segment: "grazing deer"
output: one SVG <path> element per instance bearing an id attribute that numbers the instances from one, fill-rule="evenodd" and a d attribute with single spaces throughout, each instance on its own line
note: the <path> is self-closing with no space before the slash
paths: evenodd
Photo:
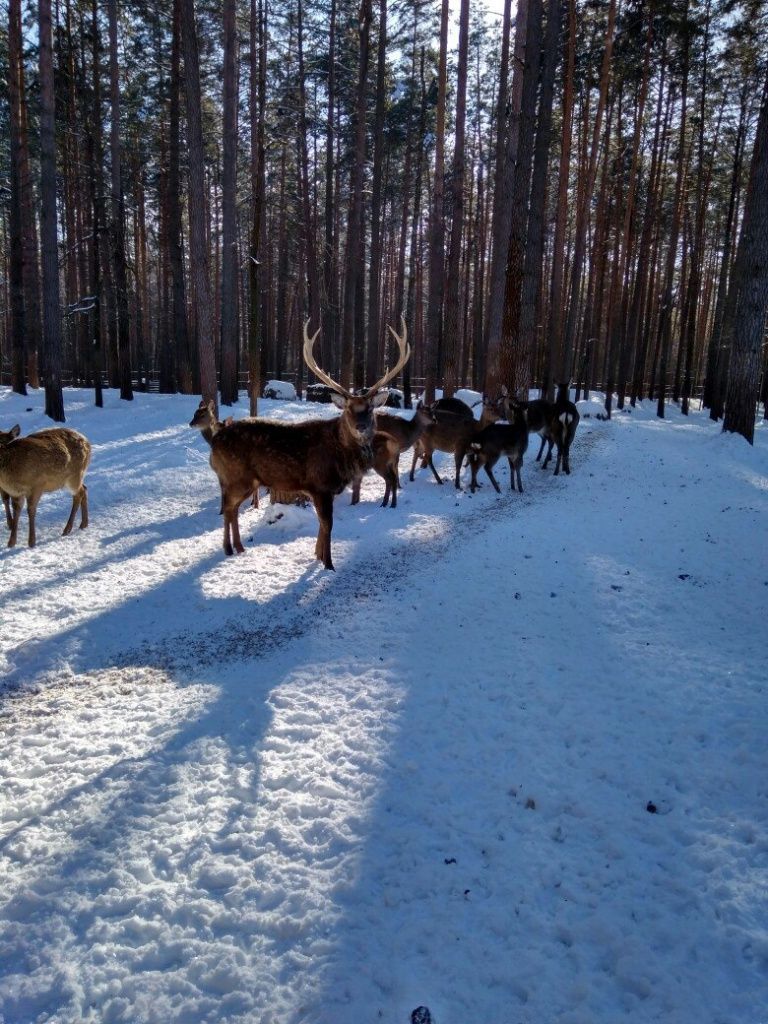
<path id="1" fill-rule="evenodd" d="M 227 554 L 244 551 L 239 532 L 238 509 L 258 483 L 276 490 L 305 493 L 313 502 L 320 523 L 314 554 L 329 569 L 334 569 L 331 554 L 334 497 L 373 463 L 374 409 L 385 402 L 388 394 L 380 389 L 398 374 L 411 355 L 404 320 L 401 336 L 388 326 L 401 351 L 397 363 L 363 395 L 355 395 L 343 388 L 316 364 L 312 352 L 319 330 L 310 338 L 305 323 L 303 354 L 306 364 L 316 377 L 332 389 L 334 402 L 343 412 L 334 420 L 310 420 L 293 424 L 278 423 L 262 419 L 241 420 L 215 433 L 211 443 L 211 465 L 218 477 L 223 495 L 224 521 L 224 549 Z"/>
<path id="2" fill-rule="evenodd" d="M 406 450 L 416 444 L 426 428 L 437 422 L 433 409 L 424 405 L 422 401 L 418 401 L 413 417 L 409 420 L 390 414 L 382 412 L 378 412 L 375 419 L 377 431 L 382 431 L 394 438 L 398 445 L 398 456 L 396 470 L 399 485 L 399 455 Z"/>
<path id="3" fill-rule="evenodd" d="M 52 428 L 19 438 L 20 426 L 16 425 L 9 431 L 0 431 L 0 489 L 10 533 L 7 547 L 15 547 L 22 506 L 26 498 L 29 525 L 28 544 L 32 548 L 36 543 L 35 523 L 37 506 L 42 494 L 65 488 L 73 495 L 71 511 L 62 535 L 68 535 L 72 529 L 77 510 L 81 510 L 81 530 L 88 526 L 88 512 L 87 489 L 83 481 L 91 456 L 91 445 L 84 436 L 70 428 Z"/>
<path id="4" fill-rule="evenodd" d="M 470 445 L 469 458 L 472 476 L 470 486 L 473 493 L 477 487 L 477 473 L 480 467 L 484 467 L 485 471 L 496 491 L 500 494 L 500 488 L 492 470 L 502 455 L 508 457 L 511 489 L 515 491 L 515 478 L 521 494 L 523 490 L 520 471 L 523 463 L 523 458 L 528 446 L 528 429 L 526 424 L 521 418 L 514 422 L 489 424 L 480 431 Z"/>
<path id="5" fill-rule="evenodd" d="M 388 507 L 391 500 L 391 508 L 397 508 L 397 490 L 399 486 L 398 471 L 398 464 L 400 449 L 398 442 L 386 432 L 376 431 L 373 435 L 371 443 L 372 458 L 368 468 L 372 468 L 385 480 L 385 492 L 381 507 Z M 352 484 L 352 497 L 351 504 L 355 506 L 359 501 L 363 472 L 355 475 Z"/>
<path id="6" fill-rule="evenodd" d="M 435 450 L 454 454 L 455 464 L 455 488 L 460 489 L 460 474 L 463 462 L 475 437 L 483 428 L 501 417 L 501 404 L 503 399 L 494 400 L 484 399 L 481 419 L 477 422 L 469 406 L 457 399 L 440 399 L 431 406 L 437 422 L 426 427 L 415 449 L 410 474 L 410 480 L 414 479 L 415 468 L 418 458 L 422 458 L 422 468 L 428 464 L 438 484 L 444 483 L 434 466 L 433 455 Z"/>

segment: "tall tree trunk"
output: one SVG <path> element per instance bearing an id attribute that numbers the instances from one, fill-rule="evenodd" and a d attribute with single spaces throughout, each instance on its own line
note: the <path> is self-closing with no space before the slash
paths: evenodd
<path id="1" fill-rule="evenodd" d="M 55 105 L 52 48 L 51 0 L 39 0 L 40 137 L 42 278 L 43 282 L 43 347 L 45 386 L 45 414 L 58 423 L 65 420 L 61 378 L 62 368 L 62 345 L 56 199 Z"/>
<path id="2" fill-rule="evenodd" d="M 538 119 L 536 132 L 529 215 L 521 293 L 521 306 L 519 324 L 519 353 L 518 386 L 527 394 L 531 381 L 533 352 L 538 347 L 537 316 L 540 306 L 544 241 L 544 219 L 547 202 L 547 188 L 555 71 L 558 57 L 563 11 L 562 0 L 549 0 L 548 7 L 546 37 L 544 42 Z M 545 391 L 549 391 L 549 379 L 545 383 Z"/>
<path id="3" fill-rule="evenodd" d="M 722 331 L 728 288 L 729 273 L 731 269 L 731 255 L 736 224 L 737 199 L 742 170 L 744 138 L 746 130 L 749 92 L 749 86 L 745 82 L 740 97 L 740 108 L 731 173 L 729 196 L 724 232 L 723 249 L 715 306 L 708 350 L 703 405 L 710 410 L 710 418 L 716 421 L 722 417 L 724 406 L 724 371 L 727 357 L 722 344 Z"/>
<path id="4" fill-rule="evenodd" d="M 542 0 L 529 0 L 529 6 L 520 111 L 516 128 L 520 135 L 512 196 L 512 214 L 505 289 L 505 305 L 502 326 L 502 341 L 499 364 L 501 382 L 509 385 L 513 393 L 527 401 L 530 384 L 530 338 L 523 338 L 520 329 L 521 297 L 526 241 L 529 224 L 531 178 L 534 143 L 536 135 L 536 100 L 542 45 Z"/>
<path id="5" fill-rule="evenodd" d="M 204 400 L 216 402 L 217 394 L 216 368 L 213 338 L 209 266 L 206 224 L 206 198 L 203 135 L 202 130 L 199 55 L 194 7 L 194 0 L 181 0 L 181 16 L 184 53 L 189 171 L 188 209 L 190 242 L 190 260 L 195 324 L 199 357 L 201 393 Z"/>
<path id="6" fill-rule="evenodd" d="M 565 241 L 568 217 L 570 160 L 574 101 L 574 78 L 576 35 L 576 0 L 568 0 L 568 41 L 564 77 L 562 107 L 562 134 L 558 178 L 558 197 L 553 246 L 553 261 L 549 300 L 548 352 L 547 369 L 543 383 L 546 397 L 552 398 L 552 376 L 559 372 L 562 362 L 560 355 L 562 344 L 562 315 L 565 304 L 564 282 L 565 278 Z"/>
<path id="7" fill-rule="evenodd" d="M 26 337 L 23 263 L 22 188 L 20 172 L 21 125 L 21 99 L 20 70 L 22 58 L 21 7 L 20 0 L 9 0 L 8 59 L 9 64 L 8 83 L 10 114 L 10 201 L 9 224 L 10 232 L 9 279 L 11 325 L 12 375 L 12 390 L 21 395 L 26 395 Z"/>
<path id="8" fill-rule="evenodd" d="M 625 204 L 617 281 L 619 292 L 615 297 L 609 329 L 608 378 L 606 389 L 606 411 L 610 418 L 614 378 L 614 365 L 617 364 L 617 408 L 623 409 L 625 404 L 627 376 L 633 353 L 629 343 L 627 325 L 631 285 L 630 268 L 632 263 L 633 237 L 636 233 L 636 199 L 640 169 L 641 137 L 650 77 L 651 54 L 655 11 L 655 4 L 652 0 L 649 6 L 645 50 L 639 96 L 636 109 L 628 192 Z"/>
<path id="9" fill-rule="evenodd" d="M 298 0 L 297 13 L 297 46 L 299 81 L 299 92 L 298 145 L 300 166 L 301 218 L 304 247 L 306 282 L 306 294 L 310 322 L 319 327 L 320 313 L 320 299 L 315 230 L 315 223 L 311 203 L 308 140 L 309 131 L 306 114 L 306 78 L 304 48 L 303 0 Z"/>
<path id="10" fill-rule="evenodd" d="M 438 94 L 435 136 L 435 164 L 429 230 L 429 281 L 425 355 L 425 401 L 429 403 L 434 401 L 438 372 L 442 330 L 443 308 L 445 284 L 444 279 L 444 242 L 445 234 L 444 211 L 444 169 L 445 113 L 447 82 L 447 44 L 449 5 L 447 0 L 442 0 L 438 76 Z"/>
<path id="11" fill-rule="evenodd" d="M 169 111 L 168 215 L 168 251 L 171 282 L 172 334 L 175 344 L 175 354 L 179 389 L 184 394 L 192 394 L 194 388 L 189 326 L 188 322 L 182 241 L 182 230 L 180 164 L 180 154 L 181 26 L 181 0 L 173 0 L 170 94 Z"/>
<path id="12" fill-rule="evenodd" d="M 504 33 L 502 40 L 502 56 L 498 102 L 494 198 L 491 247 L 491 257 L 486 338 L 486 358 L 485 393 L 495 395 L 504 381 L 502 367 L 503 325 L 510 237 L 513 213 L 513 194 L 520 137 L 519 123 L 526 56 L 527 30 L 529 16 L 530 0 L 518 0 L 515 27 L 515 40 L 512 85 L 507 103 L 507 74 L 504 56 Z M 508 13 L 508 0 L 505 4 L 505 32 Z"/>
<path id="13" fill-rule="evenodd" d="M 361 0 L 358 23 L 359 29 L 359 55 L 355 113 L 353 161 L 352 165 L 346 247 L 341 369 L 341 386 L 349 388 L 353 383 L 353 361 L 364 343 L 364 337 L 356 335 L 357 317 L 357 305 L 360 289 L 359 284 L 363 271 L 360 261 L 360 252 L 362 232 L 363 198 L 366 145 L 366 98 L 372 12 L 371 0 Z"/>
<path id="14" fill-rule="evenodd" d="M 593 125 L 592 142 L 586 178 L 578 203 L 570 288 L 570 299 L 558 374 L 560 381 L 566 381 L 569 374 L 576 342 L 576 330 L 581 299 L 581 282 L 587 238 L 588 214 L 594 190 L 599 152 L 599 141 L 607 98 L 612 62 L 616 13 L 616 0 L 610 0 L 600 81 L 599 97 Z"/>
<path id="15" fill-rule="evenodd" d="M 221 309 L 221 399 L 223 404 L 230 405 L 238 400 L 238 358 L 239 336 L 238 313 L 238 267 L 236 193 L 237 185 L 238 39 L 236 21 L 236 0 L 223 0 L 224 57 L 222 215 Z"/>
<path id="16" fill-rule="evenodd" d="M 103 366 L 102 321 L 104 288 L 101 269 L 102 251 L 101 237 L 104 223 L 103 196 L 103 150 L 101 108 L 101 73 L 98 16 L 98 0 L 92 0 L 91 11 L 91 47 L 93 84 L 90 117 L 91 125 L 87 141 L 89 172 L 89 198 L 91 206 L 92 235 L 89 256 L 89 275 L 94 305 L 90 315 L 90 362 L 94 385 L 94 399 L 96 407 L 103 408 L 103 389 L 102 378 Z"/>
<path id="17" fill-rule="evenodd" d="M 461 344 L 461 319 L 460 268 L 464 214 L 466 101 L 469 35 L 469 0 L 461 0 L 459 26 L 459 42 L 456 96 L 455 136 L 451 182 L 451 227 L 446 285 L 444 338 L 443 386 L 445 397 L 452 397 L 459 383 L 459 360 Z"/>
<path id="18" fill-rule="evenodd" d="M 382 232 L 381 219 L 384 136 L 386 51 L 387 39 L 387 0 L 379 0 L 379 27 L 377 47 L 377 70 L 374 127 L 373 178 L 372 184 L 370 265 L 368 301 L 368 321 L 365 380 L 373 382 L 379 374 L 378 360 L 379 352 L 379 341 L 382 332 L 381 313 Z"/>
<path id="19" fill-rule="evenodd" d="M 262 313 L 262 289 L 265 276 L 260 265 L 265 197 L 265 138 L 264 131 L 266 76 L 266 15 L 261 1 L 251 0 L 250 11 L 250 74 L 249 93 L 251 148 L 250 164 L 252 201 L 249 249 L 249 296 L 250 308 L 248 342 L 249 378 L 249 409 L 252 416 L 256 415 L 262 386 L 263 364 L 262 354 L 265 348 L 265 336 Z"/>
<path id="20" fill-rule="evenodd" d="M 685 29 L 682 60 L 681 112 L 673 212 L 665 274 L 664 289 L 659 316 L 658 335 L 660 342 L 660 350 L 657 410 L 657 415 L 662 419 L 665 413 L 666 379 L 670 345 L 673 294 L 683 201 L 683 189 L 686 173 L 686 162 L 687 87 L 688 81 L 689 49 L 688 29 Z M 685 9 L 687 18 L 688 4 L 686 0 Z"/>
<path id="21" fill-rule="evenodd" d="M 742 229 L 730 288 L 737 290 L 736 312 L 728 327 L 731 352 L 723 431 L 739 433 L 753 444 L 756 406 L 768 307 L 768 77 L 764 89 L 751 164 L 748 189 L 745 201 Z"/>
<path id="22" fill-rule="evenodd" d="M 112 232 L 112 259 L 117 318 L 120 398 L 126 400 L 133 400 L 130 348 L 130 334 L 127 271 L 125 244 L 125 210 L 121 164 L 120 121 L 120 92 L 117 44 L 117 0 L 108 0 L 110 83 L 110 133 Z"/>

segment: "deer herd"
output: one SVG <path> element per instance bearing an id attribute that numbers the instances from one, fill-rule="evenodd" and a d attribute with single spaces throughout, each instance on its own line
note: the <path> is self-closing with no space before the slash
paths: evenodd
<path id="1" fill-rule="evenodd" d="M 260 485 L 283 501 L 299 495 L 311 499 L 320 522 L 314 553 L 327 569 L 334 569 L 331 550 L 334 497 L 351 484 L 353 504 L 359 501 L 361 480 L 373 468 L 386 483 L 382 506 L 397 507 L 400 454 L 413 447 L 410 481 L 414 479 L 418 462 L 429 467 L 438 483 L 443 483 L 432 459 L 435 451 L 454 454 L 456 488 L 460 489 L 460 473 L 467 460 L 471 473 L 470 489 L 475 492 L 481 467 L 497 492 L 501 491 L 493 470 L 502 455 L 508 459 L 511 487 L 522 492 L 521 469 L 531 433 L 540 435 L 539 462 L 546 446 L 545 469 L 556 449 L 555 475 L 570 472 L 569 453 L 579 420 L 578 408 L 568 399 L 568 388 L 560 388 L 556 401 L 517 401 L 503 388 L 498 399 L 483 399 L 481 418 L 477 420 L 471 407 L 457 398 L 442 398 L 427 406 L 420 401 L 410 421 L 379 410 L 389 396 L 384 387 L 399 374 L 411 355 L 404 321 L 400 334 L 388 326 L 399 352 L 397 363 L 372 386 L 360 392 L 347 391 L 318 366 L 312 354 L 319 330 L 311 338 L 305 323 L 303 357 L 310 371 L 330 389 L 332 401 L 342 412 L 338 417 L 288 424 L 261 418 L 218 421 L 214 402 L 201 402 L 189 425 L 200 430 L 210 448 L 210 464 L 219 481 L 224 528 L 224 549 L 227 555 L 244 552 L 239 529 L 239 508 L 249 497 L 257 505 Z M 88 525 L 87 489 L 83 481 L 92 450 L 87 438 L 70 428 L 51 428 L 21 438 L 18 424 L 9 431 L 0 431 L 0 491 L 10 532 L 8 547 L 15 546 L 21 509 L 27 500 L 30 547 L 35 545 L 35 513 L 41 494 L 67 488 L 73 496 L 71 511 L 63 533 L 71 532 L 77 511 L 81 509 L 81 530 Z"/>

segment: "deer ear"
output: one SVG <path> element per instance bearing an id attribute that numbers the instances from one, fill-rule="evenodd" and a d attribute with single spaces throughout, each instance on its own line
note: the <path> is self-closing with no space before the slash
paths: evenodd
<path id="1" fill-rule="evenodd" d="M 346 399 L 341 395 L 335 392 L 331 391 L 330 395 L 332 403 L 338 408 L 344 410 L 346 403 Z"/>
<path id="2" fill-rule="evenodd" d="M 20 431 L 20 426 L 17 424 L 11 428 L 10 433 L 13 438 L 19 437 Z"/>
<path id="3" fill-rule="evenodd" d="M 213 400 L 209 400 L 207 403 L 207 407 L 210 412 L 215 415 L 215 404 Z"/>
<path id="4" fill-rule="evenodd" d="M 375 394 L 372 400 L 372 404 L 373 408 L 377 408 L 385 404 L 387 400 L 389 395 L 388 391 L 380 391 Z"/>

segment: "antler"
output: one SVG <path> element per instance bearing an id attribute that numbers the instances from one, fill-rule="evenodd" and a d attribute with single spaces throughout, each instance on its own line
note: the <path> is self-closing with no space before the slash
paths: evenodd
<path id="1" fill-rule="evenodd" d="M 411 349 L 407 342 L 407 326 L 404 318 L 401 314 L 401 320 L 402 332 L 399 336 L 394 329 L 388 324 L 387 328 L 390 332 L 397 343 L 400 353 L 400 358 L 394 367 L 386 372 L 383 377 L 367 390 L 367 395 L 370 396 L 377 392 L 396 376 L 405 365 L 410 357 L 411 353 Z"/>
<path id="2" fill-rule="evenodd" d="M 322 328 L 318 328 L 314 335 L 310 338 L 308 334 L 308 326 L 310 321 L 309 319 L 304 323 L 303 332 L 304 339 L 303 352 L 303 357 L 307 366 L 315 375 L 318 379 L 324 383 L 334 391 L 346 398 L 352 398 L 352 393 L 343 388 L 318 366 L 312 354 L 314 344 Z"/>

